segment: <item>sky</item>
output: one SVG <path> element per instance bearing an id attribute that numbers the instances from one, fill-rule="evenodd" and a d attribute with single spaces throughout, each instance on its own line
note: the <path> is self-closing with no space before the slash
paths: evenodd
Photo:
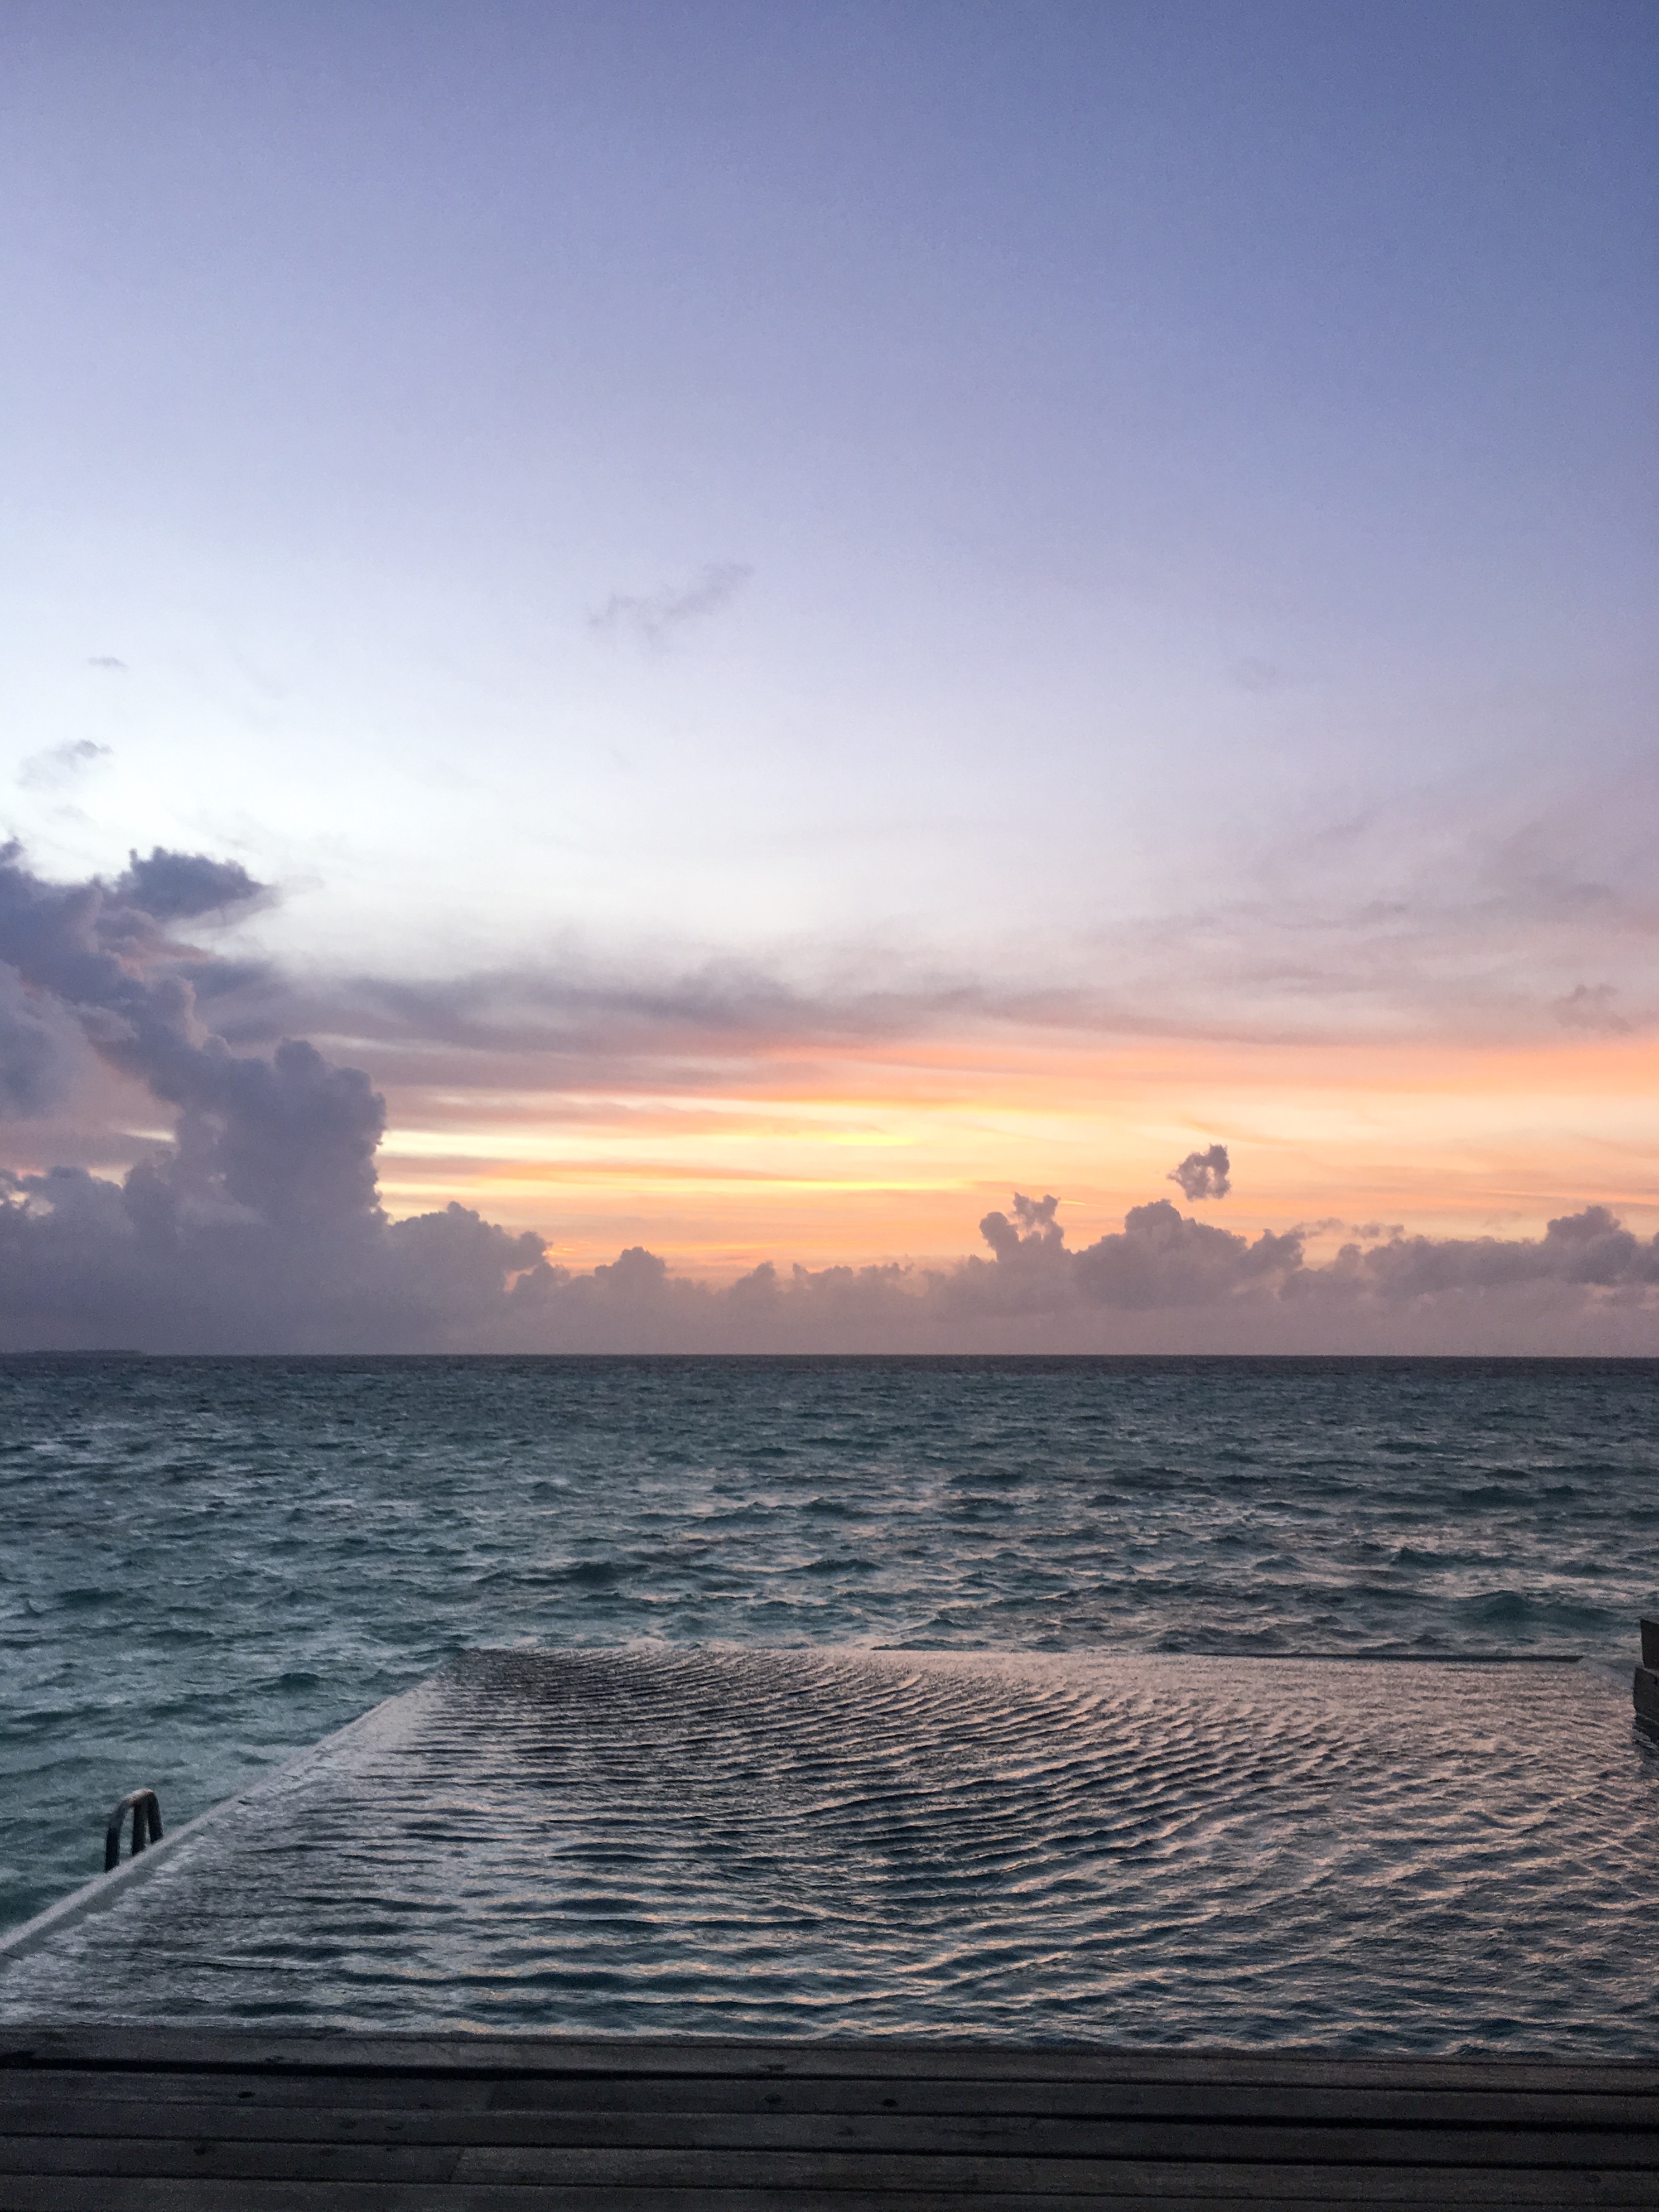
<path id="1" fill-rule="evenodd" d="M 0 14 L 0 1341 L 216 1348 L 480 1346 L 1658 1350 L 1654 935 L 1659 16 L 1644 3 L 1030 4 L 94 5 L 11 0 Z M 1217 1268 L 1167 1276 L 1171 1237 L 1203 1231 Z M 349 1265 L 301 1189 L 310 1179 L 357 1238 Z M 1223 1144 L 1226 1193 L 1170 1176 Z M 393 1295 L 422 1236 L 430 1296 Z M 1142 1232 L 1165 1256 L 1124 1286 Z"/>

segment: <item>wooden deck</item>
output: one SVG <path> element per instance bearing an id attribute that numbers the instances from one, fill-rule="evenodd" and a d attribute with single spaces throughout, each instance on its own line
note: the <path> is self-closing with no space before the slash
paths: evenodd
<path id="1" fill-rule="evenodd" d="M 945 2212 L 1169 2207 L 1469 2206 L 1659 2206 L 1659 2063 L 1455 2062 L 1212 2052 L 1127 2052 L 901 2041 L 776 2043 L 201 2033 L 115 2028 L 0 2035 L 0 2212 Z"/>

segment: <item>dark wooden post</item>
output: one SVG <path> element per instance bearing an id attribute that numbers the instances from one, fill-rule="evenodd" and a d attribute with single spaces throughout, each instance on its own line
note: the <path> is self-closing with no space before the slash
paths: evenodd
<path id="1" fill-rule="evenodd" d="M 1634 1671 L 1633 1701 L 1638 1721 L 1649 1731 L 1659 1735 L 1659 1620 L 1644 1618 L 1641 1619 L 1642 1662 Z"/>

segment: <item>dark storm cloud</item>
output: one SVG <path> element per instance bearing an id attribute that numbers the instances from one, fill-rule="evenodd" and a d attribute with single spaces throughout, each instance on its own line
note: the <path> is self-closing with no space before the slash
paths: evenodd
<path id="1" fill-rule="evenodd" d="M 1231 1163 L 1226 1146 L 1215 1142 L 1206 1151 L 1189 1153 L 1170 1173 L 1167 1179 L 1176 1182 L 1189 1201 L 1227 1197 L 1231 1188 Z"/>
<path id="2" fill-rule="evenodd" d="M 589 618 L 589 628 L 600 633 L 629 629 L 653 645 L 662 642 L 672 631 L 716 613 L 730 604 L 754 574 L 747 563 L 726 562 L 706 565 L 690 584 L 644 595 L 613 592 L 605 606 Z"/>
<path id="3" fill-rule="evenodd" d="M 155 1145 L 119 1183 L 76 1167 L 0 1170 L 0 1347 L 118 1343 L 155 1349 L 907 1350 L 1184 1349 L 1653 1350 L 1659 1342 L 1659 1240 L 1642 1240 L 1598 1205 L 1557 1218 L 1540 1239 L 1360 1237 L 1321 1264 L 1309 1261 L 1304 1231 L 1243 1237 L 1185 1215 L 1166 1199 L 1131 1208 L 1121 1229 L 1073 1251 L 1055 1196 L 1020 1194 L 980 1224 L 988 1252 L 944 1267 L 760 1267 L 724 1289 L 678 1277 L 643 1246 L 586 1272 L 554 1265 L 535 1235 L 514 1236 L 459 1206 L 394 1224 L 379 1205 L 376 1164 L 386 1109 L 368 1075 L 291 1032 L 259 1051 L 234 1050 L 214 1008 L 268 1022 L 295 1004 L 295 988 L 269 967 L 224 963 L 173 936 L 173 924 L 252 900 L 261 889 L 236 865 L 158 849 L 114 880 L 54 885 L 31 872 L 16 845 L 0 848 L 0 1112 L 29 1116 L 59 1097 L 95 1054 L 173 1115 L 173 1140 Z M 823 1033 L 826 1022 L 916 1024 L 928 1002 L 799 998 L 745 971 L 713 969 L 669 989 L 545 986 L 533 1022 L 580 1039 L 582 1054 L 709 1048 L 724 1036 Z M 377 1005 L 392 1032 L 438 1029 L 478 1048 L 465 994 L 359 986 L 358 1011 Z M 1205 1196 L 1225 1188 L 1228 1154 L 1219 1144 L 1182 1164 Z"/>

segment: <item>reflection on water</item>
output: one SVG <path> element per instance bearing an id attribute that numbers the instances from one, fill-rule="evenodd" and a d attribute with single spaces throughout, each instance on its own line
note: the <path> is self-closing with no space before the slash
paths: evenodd
<path id="1" fill-rule="evenodd" d="M 1315 2043 L 1346 2048 L 1645 2051 L 1659 1999 L 1653 1840 L 1659 1832 L 1659 1758 L 1637 1742 L 1620 1685 L 1586 1668 L 810 1650 L 676 1650 L 639 1645 L 612 1650 L 477 1652 L 231 1807 L 122 1899 L 0 1977 L 0 2007 L 10 2019 L 86 2015 L 674 2033 L 979 2033 L 1142 2043 Z"/>

